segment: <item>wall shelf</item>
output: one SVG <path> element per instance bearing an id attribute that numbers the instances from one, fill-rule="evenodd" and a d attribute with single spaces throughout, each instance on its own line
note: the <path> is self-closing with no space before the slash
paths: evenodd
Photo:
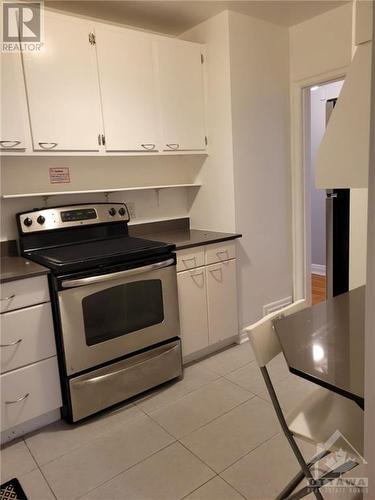
<path id="1" fill-rule="evenodd" d="M 24 198 L 31 197 L 46 197 L 63 195 L 90 194 L 101 193 L 105 193 L 110 194 L 110 193 L 131 191 L 152 190 L 156 190 L 178 188 L 200 188 L 202 185 L 198 183 L 189 183 L 185 184 L 163 185 L 145 186 L 141 186 L 121 188 L 107 188 L 88 190 L 59 191 L 55 192 L 28 193 L 14 194 L 2 194 L 1 198 L 4 199 Z"/>

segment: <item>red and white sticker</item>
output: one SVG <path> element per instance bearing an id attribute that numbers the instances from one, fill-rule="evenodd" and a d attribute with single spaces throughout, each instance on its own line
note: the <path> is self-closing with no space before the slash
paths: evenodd
<path id="1" fill-rule="evenodd" d="M 61 167 L 59 168 L 49 168 L 49 172 L 50 182 L 52 184 L 66 183 L 70 183 L 70 172 L 68 167 Z"/>

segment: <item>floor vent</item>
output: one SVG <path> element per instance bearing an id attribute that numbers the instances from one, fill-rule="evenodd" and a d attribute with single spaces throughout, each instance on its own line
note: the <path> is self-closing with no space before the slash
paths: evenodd
<path id="1" fill-rule="evenodd" d="M 292 298 L 291 296 L 283 298 L 263 306 L 263 314 L 264 316 L 271 313 L 283 308 L 284 307 L 292 303 Z"/>

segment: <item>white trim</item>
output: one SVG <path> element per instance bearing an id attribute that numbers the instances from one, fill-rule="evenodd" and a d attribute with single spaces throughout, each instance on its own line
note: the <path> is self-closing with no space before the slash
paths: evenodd
<path id="1" fill-rule="evenodd" d="M 326 73 L 317 75 L 295 82 L 291 82 L 291 166 L 292 192 L 292 234 L 293 256 L 293 300 L 306 299 L 309 303 L 311 299 L 311 276 L 310 237 L 308 227 L 310 218 L 309 205 L 306 201 L 308 194 L 306 187 L 305 164 L 304 156 L 305 146 L 304 108 L 303 89 L 316 85 L 345 78 L 349 66 L 345 66 Z"/>
<path id="2" fill-rule="evenodd" d="M 315 264 L 311 264 L 311 273 L 313 274 L 325 276 L 326 274 L 326 265 Z"/>
<path id="3" fill-rule="evenodd" d="M 61 419 L 60 409 L 56 409 L 51 411 L 27 421 L 14 427 L 1 432 L 0 444 L 3 444 L 13 440 L 50 424 L 57 421 Z"/>
<path id="4" fill-rule="evenodd" d="M 292 296 L 288 296 L 288 297 L 283 298 L 263 306 L 263 316 L 265 316 L 269 314 L 285 307 L 289 305 L 293 302 L 293 300 Z"/>

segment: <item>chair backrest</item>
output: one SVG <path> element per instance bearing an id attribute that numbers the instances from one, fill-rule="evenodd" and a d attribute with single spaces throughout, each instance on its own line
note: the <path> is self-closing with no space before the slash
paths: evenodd
<path id="1" fill-rule="evenodd" d="M 259 366 L 262 367 L 266 366 L 269 362 L 281 352 L 281 347 L 276 333 L 273 327 L 273 320 L 280 317 L 284 317 L 293 314 L 307 307 L 306 300 L 302 299 L 267 315 L 257 322 L 245 328 L 244 330 L 248 335 L 253 348 L 256 359 Z"/>

